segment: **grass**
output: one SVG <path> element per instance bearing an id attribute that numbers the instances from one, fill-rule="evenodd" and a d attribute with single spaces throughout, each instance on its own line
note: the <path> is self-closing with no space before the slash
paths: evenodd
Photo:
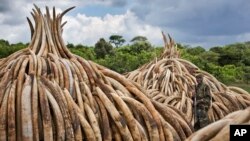
<path id="1" fill-rule="evenodd" d="M 231 86 L 236 86 L 241 88 L 249 92 L 250 94 L 250 84 L 242 83 L 230 83 L 232 84 L 227 84 Z"/>

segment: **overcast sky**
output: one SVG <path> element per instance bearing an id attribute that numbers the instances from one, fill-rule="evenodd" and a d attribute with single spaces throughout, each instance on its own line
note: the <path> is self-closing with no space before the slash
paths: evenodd
<path id="1" fill-rule="evenodd" d="M 59 12 L 71 6 L 76 6 L 76 8 L 69 12 L 63 19 L 69 21 L 64 27 L 63 37 L 66 43 L 68 42 L 76 44 L 80 43 L 86 45 L 93 45 L 102 37 L 108 40 L 108 37 L 113 34 L 117 34 L 121 35 L 128 41 L 138 35 L 146 36 L 153 45 L 162 45 L 163 43 L 161 35 L 161 31 L 168 33 L 179 43 L 195 46 L 204 46 L 208 48 L 219 45 L 223 45 L 238 42 L 250 41 L 250 0 L 63 0 L 59 1 L 49 0 L 22 0 L 22 2 L 14 0 L 0 0 L 0 38 L 8 40 L 12 43 L 23 42 L 29 42 L 30 38 L 30 33 L 26 17 L 31 17 L 30 12 L 33 7 L 33 3 L 37 4 L 43 10 L 45 5 L 50 7 L 55 6 Z"/>

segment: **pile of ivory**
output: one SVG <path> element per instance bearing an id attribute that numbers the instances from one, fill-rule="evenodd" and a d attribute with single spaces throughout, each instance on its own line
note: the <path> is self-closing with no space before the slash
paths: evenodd
<path id="1" fill-rule="evenodd" d="M 248 109 L 236 111 L 232 113 L 229 114 L 222 119 L 219 120 L 199 130 L 191 135 L 186 141 L 229 141 L 230 133 L 230 125 L 236 124 L 240 124 L 242 125 L 246 124 L 250 124 L 250 107 L 246 108 Z"/>
<path id="2" fill-rule="evenodd" d="M 165 42 L 165 47 L 164 51 L 160 57 L 154 60 L 147 64 L 145 64 L 136 70 L 133 71 L 126 74 L 126 77 L 136 82 L 143 87 L 148 90 L 147 96 L 156 101 L 167 104 L 171 105 L 182 111 L 187 117 L 189 122 L 193 121 L 192 105 L 193 101 L 191 99 L 194 93 L 195 89 L 195 85 L 197 84 L 195 76 L 199 74 L 203 74 L 205 83 L 209 86 L 212 94 L 212 106 L 209 112 L 209 116 L 211 121 L 215 121 L 234 111 L 245 108 L 250 106 L 250 97 L 249 93 L 240 88 L 234 87 L 228 87 L 219 81 L 214 77 L 210 74 L 206 72 L 201 70 L 196 66 L 190 62 L 186 60 L 179 58 L 179 53 L 176 45 L 170 36 L 168 42 L 165 35 L 163 33 L 164 44 Z"/>
<path id="3" fill-rule="evenodd" d="M 62 37 L 62 28 L 65 23 L 61 24 L 63 15 L 71 9 L 70 8 L 58 15 L 53 7 L 52 17 L 47 7 L 46 14 L 42 14 L 39 8 L 35 6 L 32 13 L 35 23 L 33 23 L 28 19 L 31 31 L 32 39 L 28 47 L 0 60 L 0 140 L 89 140 L 93 141 L 110 140 L 122 140 L 126 141 L 131 140 L 183 140 L 191 134 L 193 129 L 183 114 L 175 108 L 170 106 L 166 106 L 157 102 L 153 102 L 144 94 L 142 89 L 134 84 L 123 76 L 108 69 L 73 54 L 65 47 Z"/>

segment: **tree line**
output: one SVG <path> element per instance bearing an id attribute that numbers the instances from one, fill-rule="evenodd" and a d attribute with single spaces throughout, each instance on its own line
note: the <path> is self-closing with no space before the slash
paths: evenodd
<path id="1" fill-rule="evenodd" d="M 107 67 L 120 73 L 125 73 L 136 69 L 142 65 L 150 61 L 155 58 L 160 56 L 163 48 L 154 46 L 148 41 L 146 37 L 142 36 L 137 36 L 130 40 L 130 44 L 124 45 L 126 41 L 122 36 L 118 35 L 111 35 L 107 41 L 103 38 L 99 39 L 94 46 L 87 46 L 80 44 L 75 45 L 71 43 L 68 43 L 67 46 L 72 52 L 86 59 L 91 60 L 97 63 Z M 237 43 L 223 46 L 219 46 L 213 47 L 207 50 L 200 46 L 192 47 L 187 45 L 177 44 L 177 47 L 181 54 L 181 57 L 192 62 L 200 68 L 210 73 L 216 77 L 216 78 L 225 83 L 250 83 L 250 42 L 245 42 L 243 43 Z M 28 43 L 21 43 L 11 44 L 5 40 L 0 40 L 0 58 L 3 58 L 19 50 L 28 46 Z"/>

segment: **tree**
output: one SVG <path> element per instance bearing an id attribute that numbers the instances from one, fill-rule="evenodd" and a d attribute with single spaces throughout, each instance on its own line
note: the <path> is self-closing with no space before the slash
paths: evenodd
<path id="1" fill-rule="evenodd" d="M 219 54 L 221 54 L 223 52 L 223 48 L 221 47 L 215 46 L 217 47 L 213 47 L 208 50 Z"/>
<path id="2" fill-rule="evenodd" d="M 225 83 L 235 82 L 238 78 L 243 76 L 243 72 L 241 68 L 237 67 L 234 65 L 226 65 L 222 67 L 220 67 L 219 72 L 220 74 L 219 79 Z"/>
<path id="3" fill-rule="evenodd" d="M 250 47 L 247 47 L 245 51 L 244 49 L 244 54 L 242 62 L 247 66 L 250 66 Z"/>
<path id="4" fill-rule="evenodd" d="M 244 44 L 243 44 L 237 43 L 239 44 L 233 44 L 225 46 L 220 54 L 220 56 L 218 62 L 221 66 L 232 64 L 233 64 L 237 66 L 243 65 L 242 64 L 244 59 L 244 55 L 246 51 L 246 48 Z"/>
<path id="5" fill-rule="evenodd" d="M 132 38 L 130 42 L 143 42 L 147 41 L 147 38 L 144 36 L 137 36 L 133 38 L 133 40 Z"/>
<path id="6" fill-rule="evenodd" d="M 0 47 L 5 47 L 10 45 L 8 41 L 3 39 L 0 39 Z"/>
<path id="7" fill-rule="evenodd" d="M 147 38 L 143 36 L 137 36 L 133 38 L 130 42 L 134 42 L 133 43 L 130 47 L 131 51 L 134 53 L 139 53 L 143 51 L 144 49 L 144 51 L 148 51 L 152 49 L 152 45 L 148 42 Z"/>
<path id="8" fill-rule="evenodd" d="M 85 47 L 81 44 L 78 44 L 74 47 L 79 48 L 83 48 Z"/>
<path id="9" fill-rule="evenodd" d="M 136 42 L 130 46 L 130 50 L 131 48 L 132 53 L 138 53 L 136 54 L 141 53 L 144 49 L 144 51 L 148 51 L 152 50 L 153 47 L 152 46 L 149 42 L 145 41 L 141 42 Z"/>
<path id="10" fill-rule="evenodd" d="M 69 48 L 73 48 L 74 46 L 74 44 L 70 43 L 69 42 L 66 46 Z"/>
<path id="11" fill-rule="evenodd" d="M 95 45 L 94 51 L 96 54 L 98 59 L 99 58 L 103 58 L 108 54 L 112 54 L 113 50 L 113 48 L 111 44 L 105 41 L 105 39 L 101 38 Z"/>
<path id="12" fill-rule="evenodd" d="M 95 60 L 96 56 L 96 53 L 94 51 L 94 47 L 79 45 L 81 46 L 77 47 L 69 48 L 71 52 L 78 55 L 79 56 L 83 57 L 85 59 L 91 60 Z"/>
<path id="13" fill-rule="evenodd" d="M 200 59 L 204 60 L 204 61 L 212 63 L 217 65 L 218 64 L 219 54 L 211 51 L 207 51 L 205 52 L 204 52 L 199 55 Z"/>
<path id="14" fill-rule="evenodd" d="M 15 52 L 28 46 L 26 45 L 28 44 L 24 44 L 20 42 L 15 44 L 9 44 L 9 42 L 4 40 L 0 40 L 0 58 L 2 58 L 6 57 Z"/>
<path id="15" fill-rule="evenodd" d="M 176 43 L 178 51 L 179 50 L 183 50 L 187 48 L 189 47 L 187 45 L 183 45 L 179 43 Z"/>
<path id="16" fill-rule="evenodd" d="M 192 55 L 198 55 L 206 51 L 205 49 L 199 46 L 192 48 L 187 48 L 187 53 L 191 54 Z"/>
<path id="17" fill-rule="evenodd" d="M 243 81 L 247 83 L 248 85 L 250 81 L 250 66 L 246 66 L 244 67 L 243 68 Z"/>
<path id="18" fill-rule="evenodd" d="M 125 41 L 125 39 L 123 39 L 123 37 L 119 35 L 112 35 L 109 37 L 110 43 L 112 43 L 117 47 L 121 46 Z"/>

